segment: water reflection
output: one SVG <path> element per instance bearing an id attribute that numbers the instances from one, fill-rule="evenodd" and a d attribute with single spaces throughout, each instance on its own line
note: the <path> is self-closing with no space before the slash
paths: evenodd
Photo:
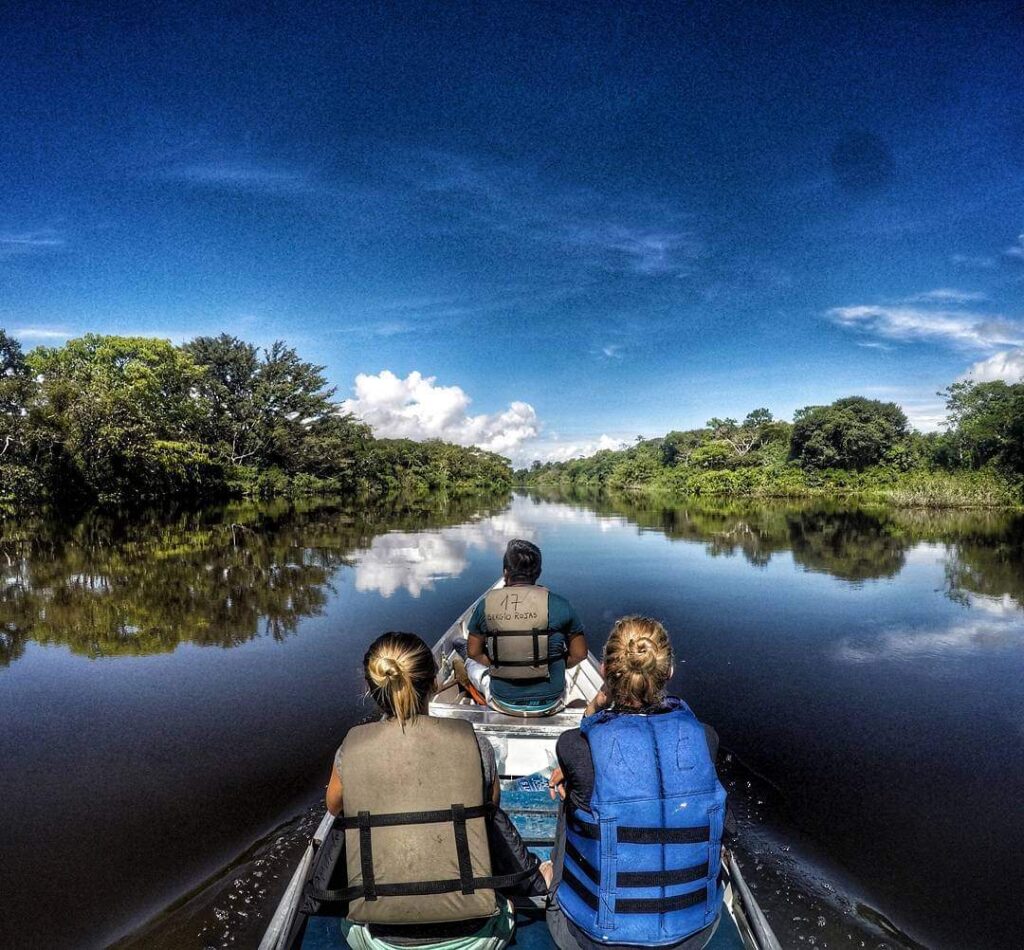
<path id="1" fill-rule="evenodd" d="M 888 630 L 871 641 L 840 644 L 835 655 L 846 662 L 985 649 L 1012 641 L 1024 610 L 1024 515 L 988 512 L 930 512 L 807 503 L 695 502 L 666 506 L 620 499 L 556 500 L 521 497 L 396 505 L 371 510 L 332 503 L 237 504 L 179 515 L 130 519 L 94 514 L 70 526 L 39 521 L 5 525 L 0 540 L 0 667 L 20 657 L 27 641 L 62 644 L 90 658 L 172 652 L 181 642 L 230 647 L 262 635 L 282 639 L 294 632 L 301 618 L 321 613 L 332 592 L 332 577 L 345 566 L 352 569 L 355 590 L 390 597 L 400 590 L 416 598 L 442 580 L 465 573 L 473 552 L 487 552 L 497 565 L 506 540 L 567 528 L 606 532 L 642 530 L 701 545 L 711 558 L 740 556 L 757 569 L 784 553 L 805 571 L 826 574 L 852 585 L 895 577 L 920 556 L 942 564 L 947 597 L 974 611 L 975 621 L 945 630 Z"/>
<path id="2" fill-rule="evenodd" d="M 301 618 L 320 614 L 328 599 L 334 574 L 372 546 L 374 535 L 394 527 L 414 527 L 422 531 L 488 514 L 508 503 L 503 499 L 395 505 L 368 511 L 330 503 L 237 504 L 176 515 L 130 519 L 93 513 L 71 527 L 39 521 L 6 526 L 0 541 L 0 665 L 6 666 L 23 654 L 26 641 L 62 645 L 91 658 L 171 652 L 182 642 L 230 648 L 262 635 L 280 640 L 294 632 Z M 423 553 L 429 562 L 432 553 L 424 546 Z"/>

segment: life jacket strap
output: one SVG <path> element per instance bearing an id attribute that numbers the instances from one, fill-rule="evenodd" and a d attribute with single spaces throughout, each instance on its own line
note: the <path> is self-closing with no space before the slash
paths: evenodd
<path id="1" fill-rule="evenodd" d="M 707 900 L 707 886 L 697 890 L 670 897 L 654 898 L 632 898 L 624 899 L 616 898 L 614 904 L 614 914 L 667 914 L 701 904 Z M 569 868 L 563 866 L 561 882 L 566 885 L 588 906 L 596 912 L 599 908 L 599 897 L 588 889 L 573 873 Z"/>
<path id="2" fill-rule="evenodd" d="M 361 898 L 369 902 L 385 897 L 425 896 L 460 891 L 464 894 L 472 894 L 477 890 L 499 890 L 513 887 L 537 872 L 535 867 L 509 874 L 478 877 L 473 875 L 470 848 L 466 824 L 468 820 L 484 817 L 495 810 L 492 803 L 468 807 L 457 802 L 447 809 L 428 811 L 378 814 L 362 811 L 355 816 L 346 816 L 337 821 L 343 829 L 359 831 L 359 840 L 362 883 L 347 888 L 326 890 L 310 889 L 310 896 L 316 900 L 328 902 L 347 902 Z M 459 879 L 450 879 L 388 884 L 378 883 L 374 873 L 371 828 L 438 823 L 452 822 L 459 867 Z"/>
<path id="3" fill-rule="evenodd" d="M 450 822 L 455 821 L 454 808 L 461 807 L 464 820 L 484 817 L 492 811 L 494 807 L 491 803 L 477 806 L 454 806 L 447 809 L 430 811 L 375 814 L 362 811 L 359 816 L 343 817 L 339 822 L 343 828 L 350 830 L 363 827 L 364 819 L 367 827 L 389 827 L 405 825 Z"/>
<path id="4" fill-rule="evenodd" d="M 655 844 L 659 845 L 704 843 L 710 841 L 710 825 L 693 827 L 664 828 L 617 826 L 617 842 L 625 844 Z M 598 825 L 581 819 L 575 809 L 570 815 L 570 825 L 573 831 L 582 837 L 594 840 L 600 840 L 600 830 Z"/>
<path id="5" fill-rule="evenodd" d="M 464 889 L 462 878 L 446 880 L 400 883 L 396 884 L 375 884 L 375 899 L 386 897 L 423 896 L 455 892 Z M 501 890 L 513 887 L 537 873 L 534 867 L 506 875 L 470 878 L 474 889 L 486 889 Z M 347 902 L 361 898 L 369 900 L 363 884 L 350 887 L 338 889 L 310 889 L 309 894 L 313 899 L 326 902 Z"/>
<path id="6" fill-rule="evenodd" d="M 710 873 L 710 864 L 706 862 L 685 868 L 652 871 L 630 872 L 617 872 L 616 877 L 616 887 L 667 887 L 690 883 L 706 879 Z M 587 859 L 567 837 L 565 844 L 566 853 L 596 887 L 601 887 L 601 872 Z"/>

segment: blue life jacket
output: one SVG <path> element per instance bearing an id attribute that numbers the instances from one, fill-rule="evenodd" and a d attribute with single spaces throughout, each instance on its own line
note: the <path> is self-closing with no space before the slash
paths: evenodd
<path id="1" fill-rule="evenodd" d="M 557 899 L 566 915 L 592 938 L 614 944 L 652 946 L 674 944 L 712 924 L 721 907 L 724 890 L 719 880 L 721 843 L 727 794 L 717 778 L 702 725 L 682 700 L 668 699 L 671 711 L 653 715 L 620 713 L 607 709 L 583 720 L 580 728 L 592 752 L 595 778 L 589 813 L 568 808 L 563 873 Z"/>

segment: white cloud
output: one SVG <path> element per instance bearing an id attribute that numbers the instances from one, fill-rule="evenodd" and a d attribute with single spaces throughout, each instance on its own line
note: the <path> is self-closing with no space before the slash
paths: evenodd
<path id="1" fill-rule="evenodd" d="M 61 235 L 50 229 L 43 229 L 34 231 L 16 232 L 0 232 L 0 258 L 29 255 L 52 251 L 63 246 L 66 242 Z"/>
<path id="2" fill-rule="evenodd" d="M 64 330 L 36 327 L 25 327 L 15 329 L 11 331 L 11 335 L 20 340 L 66 340 L 72 337 L 73 333 Z"/>
<path id="3" fill-rule="evenodd" d="M 602 434 L 595 439 L 562 440 L 555 438 L 529 443 L 522 446 L 518 454 L 528 464 L 534 460 L 545 462 L 560 462 L 590 456 L 599 451 L 619 449 L 623 447 L 625 440 Z"/>
<path id="4" fill-rule="evenodd" d="M 930 302 L 960 304 L 987 300 L 987 295 L 982 292 L 970 291 L 964 291 L 952 288 L 939 288 L 934 290 L 917 294 L 907 298 L 907 302 Z"/>
<path id="5" fill-rule="evenodd" d="M 893 306 L 860 305 L 832 308 L 827 314 L 841 326 L 902 342 L 931 341 L 964 348 L 987 349 L 1002 345 L 1024 346 L 1024 327 L 1020 323 L 1000 316 L 968 311 L 954 311 L 901 305 Z"/>
<path id="6" fill-rule="evenodd" d="M 486 450 L 506 454 L 516 450 L 522 443 L 538 434 L 540 426 L 534 407 L 524 402 L 514 401 L 501 413 L 472 415 L 468 411 L 472 399 L 458 386 L 438 386 L 435 377 L 425 377 L 415 370 L 402 380 L 387 369 L 376 375 L 360 374 L 355 379 L 355 396 L 342 402 L 342 410 L 355 416 L 370 425 L 378 436 L 422 440 L 437 438 L 463 445 L 475 445 Z"/>
<path id="7" fill-rule="evenodd" d="M 601 351 L 603 356 L 609 359 L 622 359 L 622 351 L 623 347 L 619 344 L 609 344 L 602 346 Z"/>
<path id="8" fill-rule="evenodd" d="M 977 382 L 988 382 L 999 380 L 1015 383 L 1024 380 L 1024 347 L 997 353 L 986 359 L 974 363 L 967 371 L 962 378 L 971 379 Z"/>
<path id="9" fill-rule="evenodd" d="M 974 256 L 959 254 L 954 254 L 951 258 L 952 263 L 964 267 L 978 269 L 993 269 L 996 265 L 996 259 L 990 256 Z"/>
<path id="10" fill-rule="evenodd" d="M 1018 236 L 1016 243 L 1004 251 L 1004 256 L 1014 260 L 1024 261 L 1024 232 Z"/>

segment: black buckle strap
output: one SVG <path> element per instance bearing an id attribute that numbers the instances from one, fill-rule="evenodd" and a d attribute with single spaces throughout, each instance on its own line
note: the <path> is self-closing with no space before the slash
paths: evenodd
<path id="1" fill-rule="evenodd" d="M 619 872 L 616 877 L 618 887 L 667 887 L 694 882 L 705 879 L 709 873 L 709 866 L 706 861 L 704 864 L 678 869 L 655 871 L 633 872 Z"/>
<path id="2" fill-rule="evenodd" d="M 706 878 L 710 872 L 708 862 L 686 868 L 632 872 L 617 872 L 615 884 L 619 887 L 668 887 L 695 882 Z M 593 865 L 567 837 L 565 844 L 565 852 L 590 880 L 594 885 L 599 887 L 601 882 L 600 870 Z"/>
<path id="3" fill-rule="evenodd" d="M 573 874 L 571 870 L 563 865 L 561 883 L 566 885 L 586 904 L 593 910 L 597 912 L 599 905 L 599 900 L 598 896 L 589 891 L 583 883 Z"/>
<path id="4" fill-rule="evenodd" d="M 614 903 L 614 914 L 665 914 L 695 906 L 705 902 L 707 898 L 707 887 L 671 897 L 643 899 L 616 899 Z M 599 897 L 587 889 L 585 885 L 567 868 L 563 866 L 562 883 L 567 885 L 585 904 L 595 911 L 599 910 Z"/>
<path id="5" fill-rule="evenodd" d="M 360 811 L 356 820 L 359 832 L 363 896 L 368 901 L 375 901 L 377 897 L 372 851 L 372 841 L 370 815 L 369 811 Z"/>
<path id="6" fill-rule="evenodd" d="M 672 897 L 645 899 L 615 899 L 615 914 L 665 914 L 695 906 L 705 902 L 707 898 L 707 888 L 705 887 L 693 892 L 689 892 Z"/>
<path id="7" fill-rule="evenodd" d="M 710 826 L 672 828 L 662 828 L 619 826 L 617 830 L 617 842 L 625 844 L 691 844 L 708 842 L 710 838 Z M 575 810 L 569 816 L 571 828 L 581 836 L 594 840 L 600 840 L 599 825 L 583 821 Z"/>
<path id="8" fill-rule="evenodd" d="M 565 844 L 565 849 L 566 853 L 574 862 L 587 876 L 595 885 L 600 886 L 600 873 L 598 869 L 594 867 L 572 842 L 566 837 Z"/>
<path id="9" fill-rule="evenodd" d="M 546 656 L 537 660 L 504 660 L 499 663 L 493 660 L 493 666 L 496 668 L 513 667 L 537 667 L 548 666 L 550 662 Z"/>
<path id="10" fill-rule="evenodd" d="M 463 880 L 456 879 L 388 884 L 375 884 L 375 899 L 394 897 L 435 895 L 463 890 Z M 474 877 L 470 879 L 473 890 L 484 889 L 501 890 L 510 888 L 537 873 L 534 867 L 510 874 L 500 876 Z M 348 902 L 360 898 L 367 899 L 363 884 L 346 888 L 325 890 L 310 889 L 310 896 L 316 900 L 327 902 Z"/>
<path id="11" fill-rule="evenodd" d="M 466 823 L 466 809 L 464 805 L 458 804 L 452 804 L 451 809 L 453 820 L 454 833 L 462 892 L 465 895 L 474 893 L 472 862 L 470 852 Z"/>
<path id="12" fill-rule="evenodd" d="M 359 817 L 345 817 L 340 820 L 341 826 L 346 829 L 362 828 L 362 816 L 366 814 L 368 827 L 389 827 L 413 824 L 428 824 L 454 821 L 453 808 L 443 810 L 378 814 L 360 813 Z M 463 812 L 465 820 L 484 817 L 493 809 L 493 805 L 485 804 L 484 805 L 464 807 Z"/>
<path id="13" fill-rule="evenodd" d="M 710 826 L 673 828 L 628 827 L 619 826 L 617 832 L 617 841 L 621 843 L 642 844 L 687 844 L 708 842 L 710 838 Z"/>

